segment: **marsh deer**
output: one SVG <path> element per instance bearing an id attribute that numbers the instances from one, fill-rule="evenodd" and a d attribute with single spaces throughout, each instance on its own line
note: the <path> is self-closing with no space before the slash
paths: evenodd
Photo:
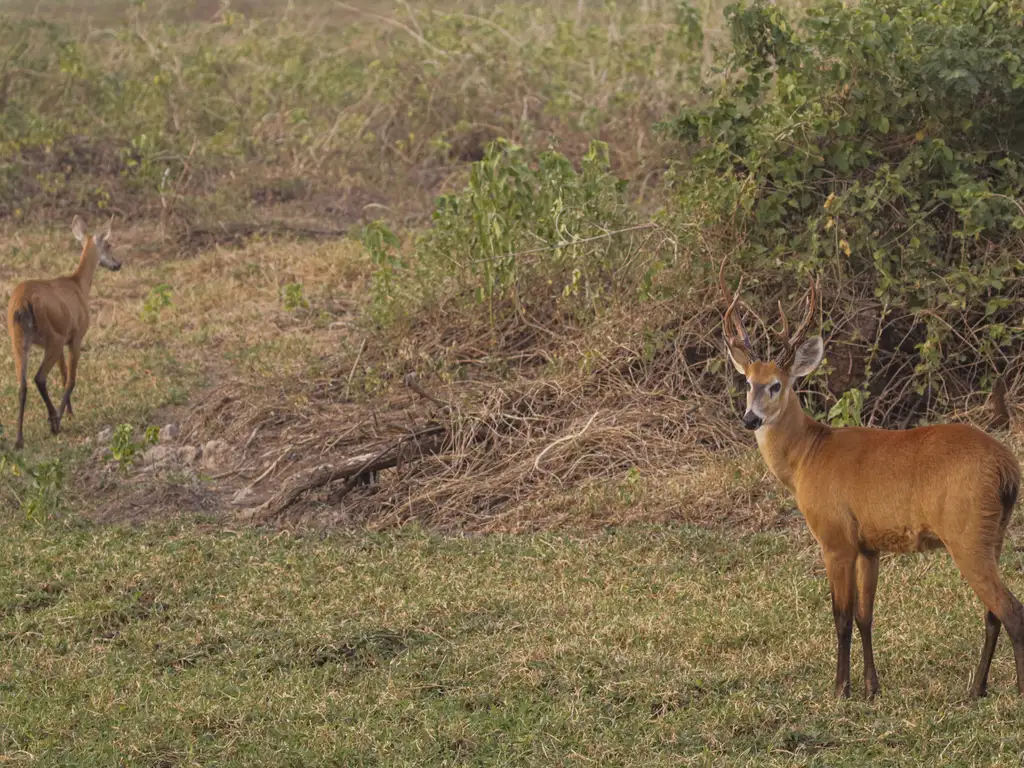
<path id="1" fill-rule="evenodd" d="M 86 233 L 82 219 L 75 215 L 71 231 L 83 247 L 78 267 L 71 275 L 47 280 L 29 280 L 18 285 L 13 292 L 8 307 L 8 324 L 19 387 L 19 408 L 15 448 L 23 447 L 23 424 L 27 393 L 27 367 L 29 350 L 33 345 L 43 347 L 43 360 L 34 378 L 36 386 L 47 408 L 51 432 L 58 435 L 65 408 L 72 417 L 71 395 L 74 390 L 82 342 L 89 325 L 88 297 L 97 265 L 116 271 L 122 266 L 112 255 L 111 237 L 112 217 L 105 232 L 92 236 Z M 64 385 L 64 393 L 59 411 L 54 407 L 47 390 L 47 377 L 55 363 L 59 363 Z M 68 346 L 68 363 L 64 358 L 64 346 Z"/>
<path id="2" fill-rule="evenodd" d="M 869 699 L 879 690 L 870 637 L 880 552 L 910 553 L 943 547 L 951 554 L 959 570 L 985 606 L 985 638 L 971 693 L 974 697 L 985 696 L 989 669 L 1001 626 L 1005 626 L 1013 644 L 1018 691 L 1024 695 L 1024 609 L 1000 578 L 998 564 L 1003 542 L 1020 487 L 1020 466 L 1014 455 L 997 440 L 973 426 L 961 424 L 926 426 L 900 431 L 866 428 L 832 428 L 804 414 L 793 383 L 816 369 L 824 356 L 821 336 L 806 336 L 815 314 L 815 283 L 808 290 L 806 315 L 792 336 L 780 302 L 781 352 L 771 361 L 756 361 L 741 315 L 739 290 L 731 298 L 720 277 L 726 305 L 723 328 L 729 359 L 748 384 L 743 425 L 754 432 L 759 449 L 771 472 L 795 495 L 796 503 L 822 551 L 830 587 L 837 640 L 836 696 L 849 696 L 852 626 L 857 623 L 863 646 L 865 690 Z"/>

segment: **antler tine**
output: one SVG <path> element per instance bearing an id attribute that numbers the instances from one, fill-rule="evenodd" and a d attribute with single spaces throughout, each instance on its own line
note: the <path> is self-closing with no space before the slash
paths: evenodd
<path id="1" fill-rule="evenodd" d="M 788 322 L 780 300 L 779 308 L 782 325 L 781 341 L 782 349 L 777 359 L 778 363 L 784 367 L 793 361 L 796 349 L 803 341 L 814 317 L 816 306 L 816 280 L 812 278 L 807 297 L 807 307 L 805 315 L 794 334 L 790 338 Z"/>
<path id="2" fill-rule="evenodd" d="M 728 306 L 732 300 L 724 280 L 724 268 L 728 258 L 723 258 L 720 268 L 719 275 L 719 285 L 723 295 L 723 298 Z"/>
<path id="3" fill-rule="evenodd" d="M 788 320 L 783 307 L 781 300 L 778 300 L 778 307 L 782 325 L 781 337 L 784 343 L 788 343 L 789 339 L 789 331 Z"/>
<path id="4" fill-rule="evenodd" d="M 812 278 L 807 298 L 807 307 L 805 315 L 801 323 L 798 327 L 792 339 L 791 343 L 795 347 L 802 343 L 810 326 L 813 321 L 817 304 L 816 299 L 816 280 Z"/>
<path id="5" fill-rule="evenodd" d="M 731 299 L 724 280 L 724 268 L 726 260 L 724 258 L 720 269 L 719 282 L 723 297 L 728 306 L 723 318 L 723 330 L 727 343 L 741 343 L 746 350 L 753 356 L 752 346 L 748 335 L 741 318 L 735 315 L 736 306 L 740 303 L 740 290 L 742 283 L 742 277 L 735 293 Z M 730 331 L 729 325 L 733 326 L 734 331 Z"/>
<path id="6" fill-rule="evenodd" d="M 741 318 L 735 316 L 734 312 L 737 304 L 741 302 L 738 291 L 726 311 L 723 321 L 727 335 L 727 340 L 731 343 L 740 342 L 747 351 L 752 353 L 752 346 L 747 332 L 742 322 Z M 731 334 L 728 331 L 728 327 L 731 323 L 736 332 Z"/>

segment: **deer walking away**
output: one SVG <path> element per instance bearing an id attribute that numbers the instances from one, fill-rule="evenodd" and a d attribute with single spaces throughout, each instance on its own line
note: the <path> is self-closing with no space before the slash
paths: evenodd
<path id="1" fill-rule="evenodd" d="M 24 447 L 23 425 L 27 394 L 27 371 L 29 352 L 34 345 L 43 348 L 43 360 L 33 380 L 46 407 L 52 434 L 58 435 L 65 410 L 73 417 L 71 398 L 75 386 L 82 343 L 89 326 L 88 298 L 97 265 L 113 271 L 119 270 L 122 264 L 112 256 L 111 236 L 112 218 L 105 231 L 94 236 L 88 234 L 81 218 L 77 216 L 72 221 L 72 232 L 83 247 L 78 267 L 72 274 L 47 280 L 29 280 L 18 285 L 13 292 L 8 305 L 8 329 L 11 340 L 19 389 L 19 407 L 15 448 Z M 51 402 L 47 387 L 47 376 L 55 364 L 59 364 L 65 391 L 58 411 Z M 69 349 L 67 363 L 64 357 L 65 346 Z"/>
<path id="2" fill-rule="evenodd" d="M 822 550 L 831 594 L 837 643 L 836 696 L 849 696 L 852 629 L 856 622 L 863 645 L 865 692 L 869 699 L 879 691 L 871 635 L 880 552 L 910 553 L 943 547 L 950 553 L 963 576 L 985 606 L 985 638 L 970 694 L 975 697 L 986 695 L 989 668 L 1001 629 L 1004 625 L 1014 647 L 1018 692 L 1024 694 L 1024 608 L 1001 579 L 998 562 L 1020 486 L 1021 472 L 1017 459 L 1002 443 L 976 427 L 962 424 L 935 425 L 900 431 L 869 428 L 832 428 L 804 414 L 793 382 L 815 370 L 824 356 L 822 336 L 806 337 L 817 307 L 814 281 L 808 290 L 806 314 L 792 337 L 781 305 L 781 351 L 774 360 L 758 361 L 744 327 L 739 290 L 731 297 L 719 278 L 727 308 L 722 324 L 729 359 L 748 384 L 743 424 L 754 433 L 762 456 L 773 474 L 794 494 L 798 507 Z"/>

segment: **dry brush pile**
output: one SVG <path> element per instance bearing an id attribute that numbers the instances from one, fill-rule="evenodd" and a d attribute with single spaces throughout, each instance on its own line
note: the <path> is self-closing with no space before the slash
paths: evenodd
<path id="1" fill-rule="evenodd" d="M 715 313 L 710 311 L 670 330 L 675 342 L 646 357 L 641 333 L 626 336 L 610 322 L 599 333 L 614 342 L 584 370 L 544 370 L 547 364 L 520 365 L 514 374 L 466 373 L 457 381 L 417 371 L 416 361 L 407 359 L 389 371 L 395 382 L 372 397 L 352 398 L 352 368 L 342 365 L 336 376 L 299 385 L 297 392 L 282 391 L 272 398 L 232 386 L 215 390 L 182 426 L 183 441 L 217 434 L 240 448 L 238 471 L 217 484 L 249 520 L 279 524 L 358 524 L 379 527 L 417 521 L 439 530 L 518 531 L 557 526 L 585 528 L 634 520 L 725 520 L 771 523 L 778 512 L 763 488 L 754 495 L 767 511 L 751 512 L 750 492 L 760 473 L 730 488 L 726 468 L 710 469 L 710 462 L 734 455 L 742 437 L 719 387 L 702 387 L 687 355 L 715 350 L 707 330 Z M 577 333 L 536 352 L 573 360 L 585 338 Z M 447 346 L 450 357 L 466 359 L 477 345 L 468 336 L 458 348 Z M 518 329 L 509 327 L 495 353 L 514 347 Z M 419 342 L 428 344 L 434 332 L 426 330 Z M 664 305 L 651 311 L 670 317 Z M 363 360 L 364 376 L 375 364 Z"/>

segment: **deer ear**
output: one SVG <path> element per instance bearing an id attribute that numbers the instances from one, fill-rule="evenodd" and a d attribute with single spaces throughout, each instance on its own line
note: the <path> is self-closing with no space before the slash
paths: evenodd
<path id="1" fill-rule="evenodd" d="M 109 240 L 112 232 L 112 227 L 114 216 L 112 215 L 109 221 L 107 226 L 105 235 L 105 239 Z"/>
<path id="2" fill-rule="evenodd" d="M 814 336 L 805 340 L 795 352 L 794 359 L 790 372 L 791 377 L 796 378 L 806 376 L 815 370 L 822 360 L 824 349 L 822 336 Z"/>
<path id="3" fill-rule="evenodd" d="M 86 235 L 84 223 L 80 216 L 76 215 L 73 219 L 72 226 L 72 231 L 75 237 L 80 242 L 84 242 Z"/>
<path id="4" fill-rule="evenodd" d="M 727 343 L 726 346 L 727 353 L 732 364 L 739 374 L 745 376 L 745 372 L 751 361 L 749 355 L 743 347 Z"/>

